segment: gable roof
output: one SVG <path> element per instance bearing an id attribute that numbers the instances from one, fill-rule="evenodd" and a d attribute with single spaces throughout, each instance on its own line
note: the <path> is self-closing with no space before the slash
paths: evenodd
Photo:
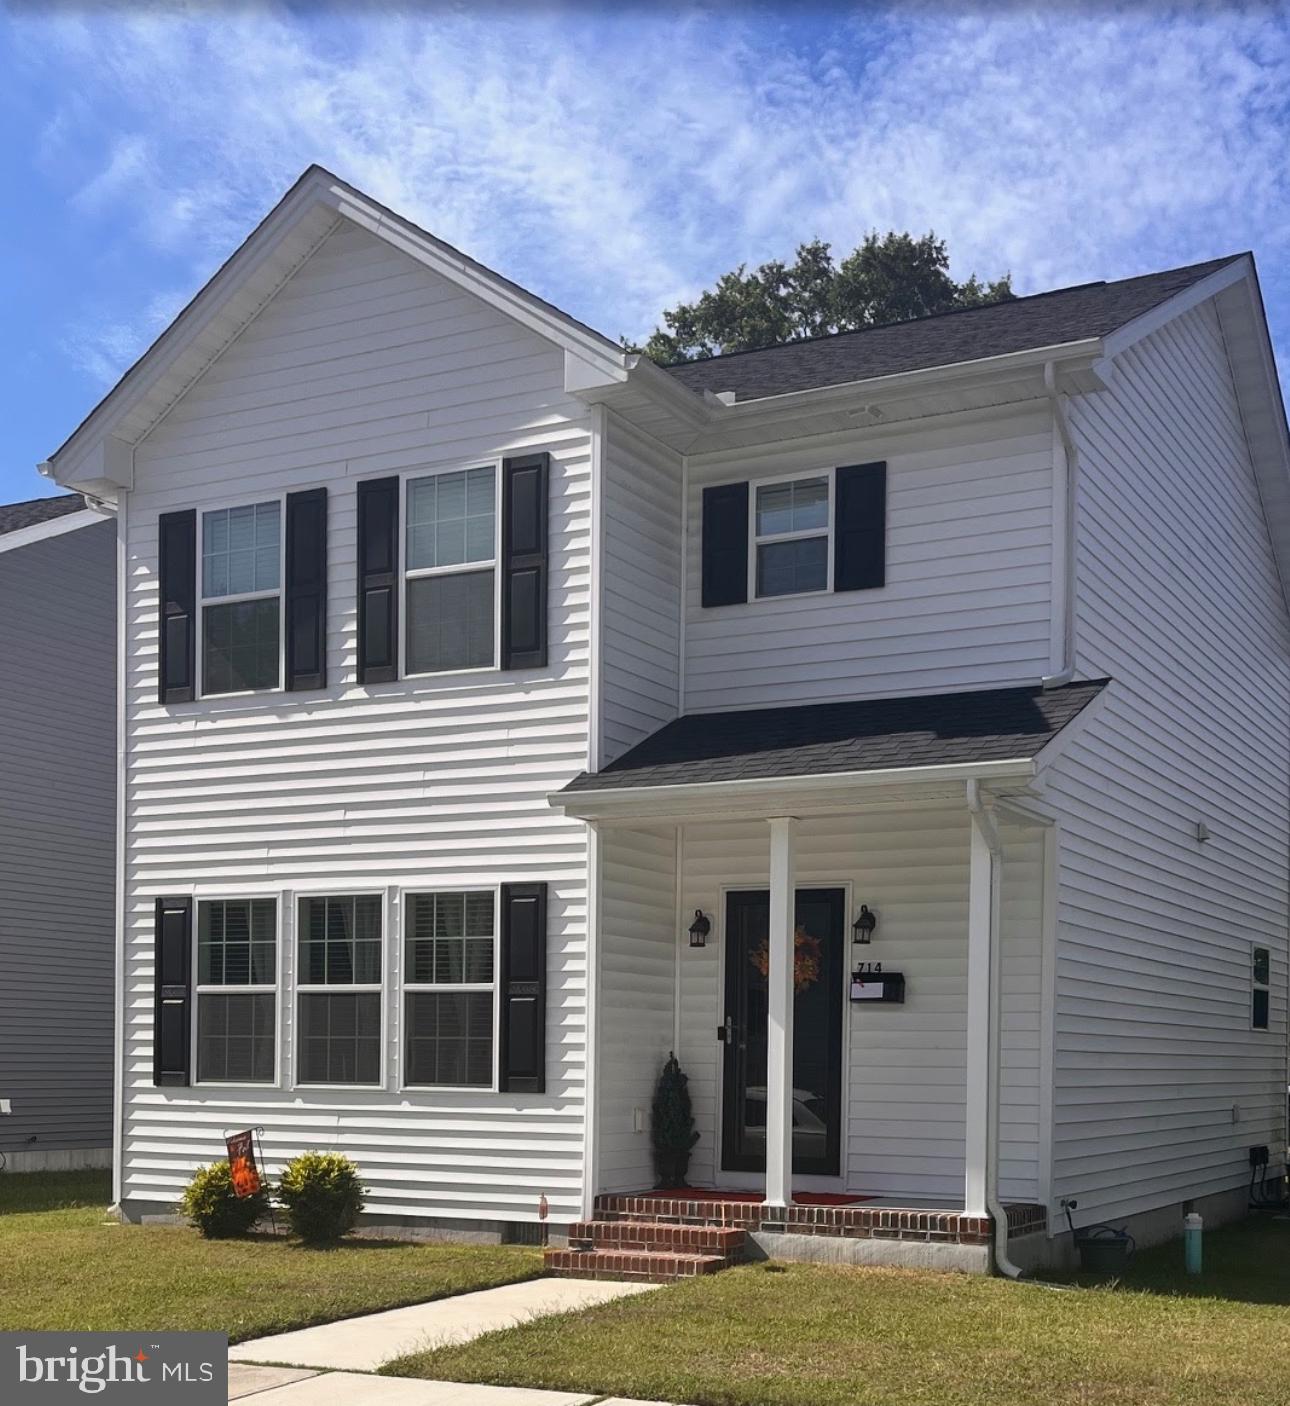
<path id="1" fill-rule="evenodd" d="M 665 368 L 672 377 L 692 391 L 731 392 L 741 401 L 972 361 L 1107 335 L 1243 256 L 1238 254 L 1176 269 L 1109 282 L 1097 282 L 1051 291 L 977 308 L 959 310 L 872 328 L 791 342 L 759 350 L 724 355 Z"/>
<path id="2" fill-rule="evenodd" d="M 29 500 L 0 506 L 0 536 L 45 523 L 84 509 L 87 505 L 80 494 L 64 494 L 56 496 Z"/>
<path id="3" fill-rule="evenodd" d="M 1101 693 L 1108 681 L 1103 679 L 1050 689 L 1026 687 L 687 715 L 670 722 L 598 773 L 582 773 L 560 794 L 829 775 L 1031 759 Z"/>
<path id="4" fill-rule="evenodd" d="M 52 477 L 97 491 L 98 484 L 118 483 L 129 474 L 121 448 L 137 443 L 226 348 L 344 218 L 350 220 L 579 358 L 621 372 L 626 356 L 617 343 L 433 235 L 315 163 L 306 169 L 280 200 L 41 468 Z M 84 454 L 93 457 L 88 467 L 79 463 Z"/>

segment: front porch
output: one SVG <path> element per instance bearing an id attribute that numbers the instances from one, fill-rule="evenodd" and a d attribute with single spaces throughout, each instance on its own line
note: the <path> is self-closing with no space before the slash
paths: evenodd
<path id="1" fill-rule="evenodd" d="M 836 1256 L 840 1242 L 883 1248 L 882 1261 L 928 1263 L 933 1250 L 951 1247 L 974 1268 L 1009 1267 L 1007 1241 L 1043 1232 L 1050 1198 L 1051 1001 L 1054 980 L 1056 839 L 1036 784 L 1059 739 L 1102 691 L 1096 683 L 680 718 L 600 774 L 582 776 L 552 801 L 589 823 L 592 875 L 589 921 L 590 1175 L 583 1215 L 745 1227 L 768 1254 Z M 684 1181 L 696 1195 L 644 1196 L 660 1183 L 648 1128 L 656 1081 L 671 1051 L 687 1075 L 697 1136 Z"/>

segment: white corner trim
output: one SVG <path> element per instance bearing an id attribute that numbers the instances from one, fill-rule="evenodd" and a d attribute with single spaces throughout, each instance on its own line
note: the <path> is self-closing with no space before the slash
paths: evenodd
<path id="1" fill-rule="evenodd" d="M 0 553 L 9 551 L 61 536 L 88 526 L 110 520 L 111 515 L 100 513 L 90 509 L 83 509 L 46 521 L 0 535 Z"/>

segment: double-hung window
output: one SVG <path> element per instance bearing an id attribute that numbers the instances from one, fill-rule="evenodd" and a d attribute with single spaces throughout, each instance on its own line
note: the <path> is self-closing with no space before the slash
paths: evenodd
<path id="1" fill-rule="evenodd" d="M 272 898 L 204 900 L 198 904 L 196 1012 L 196 1069 L 198 1083 L 273 1083 L 275 1079 L 277 980 L 277 903 Z"/>
<path id="2" fill-rule="evenodd" d="M 379 1085 L 381 1081 L 383 940 L 382 896 L 373 894 L 300 898 L 298 913 L 296 980 L 297 991 L 296 1084 Z"/>
<path id="3" fill-rule="evenodd" d="M 1251 1024 L 1253 1029 L 1268 1030 L 1270 1022 L 1270 949 L 1264 946 L 1253 946 L 1252 951 L 1251 978 Z"/>
<path id="4" fill-rule="evenodd" d="M 492 890 L 414 894 L 406 898 L 403 973 L 404 1003 L 403 1030 L 405 1086 L 494 1086 L 496 927 L 496 901 Z"/>
<path id="5" fill-rule="evenodd" d="M 201 692 L 207 695 L 231 694 L 281 688 L 281 631 L 282 523 L 281 503 L 273 501 L 205 512 L 201 516 Z"/>
<path id="6" fill-rule="evenodd" d="M 408 479 L 405 490 L 405 673 L 409 675 L 497 667 L 498 559 L 497 465 L 487 465 Z"/>
<path id="7" fill-rule="evenodd" d="M 826 591 L 829 585 L 831 500 L 830 475 L 822 474 L 793 480 L 757 485 L 755 493 L 753 570 L 755 574 L 754 595 L 761 598 Z"/>

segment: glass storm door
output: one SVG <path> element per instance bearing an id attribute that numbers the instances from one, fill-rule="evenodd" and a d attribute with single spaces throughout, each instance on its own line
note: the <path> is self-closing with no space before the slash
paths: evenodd
<path id="1" fill-rule="evenodd" d="M 795 983 L 793 1054 L 793 1172 L 804 1174 L 839 1175 L 839 1162 L 845 895 L 842 889 L 798 889 L 796 894 Z M 722 1168 L 728 1170 L 765 1170 L 765 1143 L 768 999 L 766 975 L 770 895 L 764 889 L 728 893 L 726 920 Z"/>

